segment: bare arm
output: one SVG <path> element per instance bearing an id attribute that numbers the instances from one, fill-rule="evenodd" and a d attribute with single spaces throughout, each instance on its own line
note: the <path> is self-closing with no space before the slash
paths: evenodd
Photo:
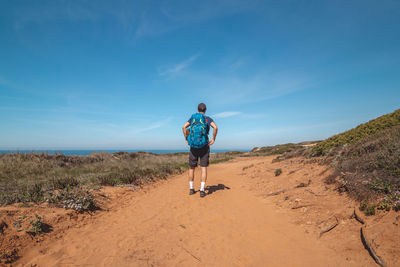
<path id="1" fill-rule="evenodd" d="M 213 122 L 212 121 L 210 125 L 213 129 L 213 138 L 209 143 L 209 145 L 212 145 L 215 141 L 218 131 L 218 129 L 217 125 Z"/>
<path id="2" fill-rule="evenodd" d="M 188 122 L 186 122 L 183 126 L 182 128 L 183 134 L 185 138 L 185 139 L 187 143 L 187 137 L 186 128 L 191 124 Z"/>

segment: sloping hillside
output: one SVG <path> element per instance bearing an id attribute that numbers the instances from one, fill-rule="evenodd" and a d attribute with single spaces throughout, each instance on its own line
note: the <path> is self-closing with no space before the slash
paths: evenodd
<path id="1" fill-rule="evenodd" d="M 317 144 L 310 149 L 309 156 L 326 156 L 325 163 L 329 163 L 334 170 L 333 174 L 326 179 L 327 184 L 337 183 L 339 191 L 346 192 L 355 199 L 361 202 L 361 209 L 368 215 L 374 215 L 377 209 L 389 210 L 393 208 L 395 210 L 400 210 L 400 109 L 392 113 L 382 116 L 363 124 L 343 133 L 333 136 Z"/>
<path id="2" fill-rule="evenodd" d="M 352 144 L 363 139 L 364 138 L 380 132 L 386 129 L 400 124 L 400 108 L 392 113 L 381 116 L 366 123 L 360 125 L 355 128 L 339 134 L 333 136 L 321 142 L 320 142 L 311 149 L 310 156 L 321 156 L 325 155 L 333 148 L 348 144 Z"/>
<path id="3" fill-rule="evenodd" d="M 371 136 L 365 138 L 341 150 L 334 161 L 335 173 L 326 181 L 329 183 L 338 182 L 339 188 L 347 192 L 351 196 L 360 201 L 364 201 L 362 209 L 367 213 L 371 215 L 375 213 L 375 208 L 388 210 L 392 208 L 396 210 L 400 210 L 400 126 L 394 126 Z"/>

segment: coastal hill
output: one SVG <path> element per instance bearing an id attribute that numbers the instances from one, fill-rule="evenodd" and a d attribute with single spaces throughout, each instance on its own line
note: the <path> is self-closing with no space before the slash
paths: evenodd
<path id="1" fill-rule="evenodd" d="M 377 134 L 384 130 L 400 125 L 400 109 L 393 112 L 379 117 L 362 124 L 352 129 L 339 134 L 333 136 L 319 143 L 311 149 L 311 156 L 319 156 L 326 155 L 331 149 L 345 145 L 353 144 L 375 134 Z"/>
<path id="2" fill-rule="evenodd" d="M 0 247 L 0 264 L 7 266 L 50 266 L 67 264 L 105 266 L 179 265 L 188 266 L 254 265 L 361 266 L 399 266 L 400 210 L 400 109 L 322 141 L 256 148 L 249 152 L 230 152 L 213 154 L 207 184 L 207 196 L 202 200 L 198 194 L 188 196 L 187 179 L 187 153 L 162 155 L 142 152 L 95 153 L 85 157 L 41 154 L 0 154 L 0 233 L 2 240 Z M 196 171 L 196 188 L 198 188 L 200 172 Z"/>

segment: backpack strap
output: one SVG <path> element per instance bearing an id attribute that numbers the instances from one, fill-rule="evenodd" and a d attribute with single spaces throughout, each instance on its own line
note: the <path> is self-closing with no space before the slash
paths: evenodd
<path id="1" fill-rule="evenodd" d="M 207 121 L 207 119 L 205 115 L 201 113 L 197 113 L 200 114 L 202 118 L 200 118 L 200 123 L 206 125 Z"/>
<path id="2" fill-rule="evenodd" d="M 206 125 L 207 123 L 207 119 L 205 115 L 201 113 L 196 113 L 192 115 L 191 120 L 191 125 L 194 124 L 198 124 L 200 123 Z"/>

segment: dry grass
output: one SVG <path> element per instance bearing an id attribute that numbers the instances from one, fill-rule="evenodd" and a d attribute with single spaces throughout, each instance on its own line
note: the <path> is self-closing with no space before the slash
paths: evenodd
<path id="1" fill-rule="evenodd" d="M 94 187 L 109 185 L 133 184 L 137 186 L 160 179 L 164 179 L 173 174 L 177 174 L 186 170 L 188 166 L 188 153 L 156 154 L 142 152 L 129 153 L 125 152 L 119 152 L 112 154 L 104 152 L 99 152 L 84 156 L 66 156 L 61 154 L 55 155 L 30 153 L 26 154 L 6 154 L 0 155 L 0 206 L 18 202 L 41 202 L 46 200 L 52 203 L 82 211 L 94 208 L 90 194 L 88 190 Z M 211 154 L 211 163 L 224 162 L 234 157 L 234 153 Z"/>
<path id="2" fill-rule="evenodd" d="M 352 129 L 342 133 L 333 136 L 319 143 L 312 148 L 308 156 L 323 156 L 329 153 L 332 149 L 346 145 L 353 144 L 358 142 L 369 136 L 376 134 L 386 129 L 390 128 L 394 126 L 400 125 L 400 109 L 393 112 L 382 116 L 360 125 Z"/>
<path id="3" fill-rule="evenodd" d="M 400 207 L 400 126 L 395 126 L 363 139 L 356 143 L 330 154 L 332 156 L 336 155 L 332 162 L 335 167 L 335 173 L 327 179 L 328 183 L 338 182 L 341 189 L 348 192 L 348 194 L 358 200 L 366 202 L 367 201 L 374 203 L 379 202 L 376 208 L 389 209 L 393 204 L 393 208 Z M 365 209 L 374 205 L 368 204 Z"/>
<path id="4" fill-rule="evenodd" d="M 265 156 L 282 154 L 284 153 L 294 151 L 303 148 L 303 144 L 298 144 L 288 143 L 286 144 L 281 144 L 273 146 L 268 146 L 259 148 L 257 147 L 251 150 L 250 156 Z"/>

